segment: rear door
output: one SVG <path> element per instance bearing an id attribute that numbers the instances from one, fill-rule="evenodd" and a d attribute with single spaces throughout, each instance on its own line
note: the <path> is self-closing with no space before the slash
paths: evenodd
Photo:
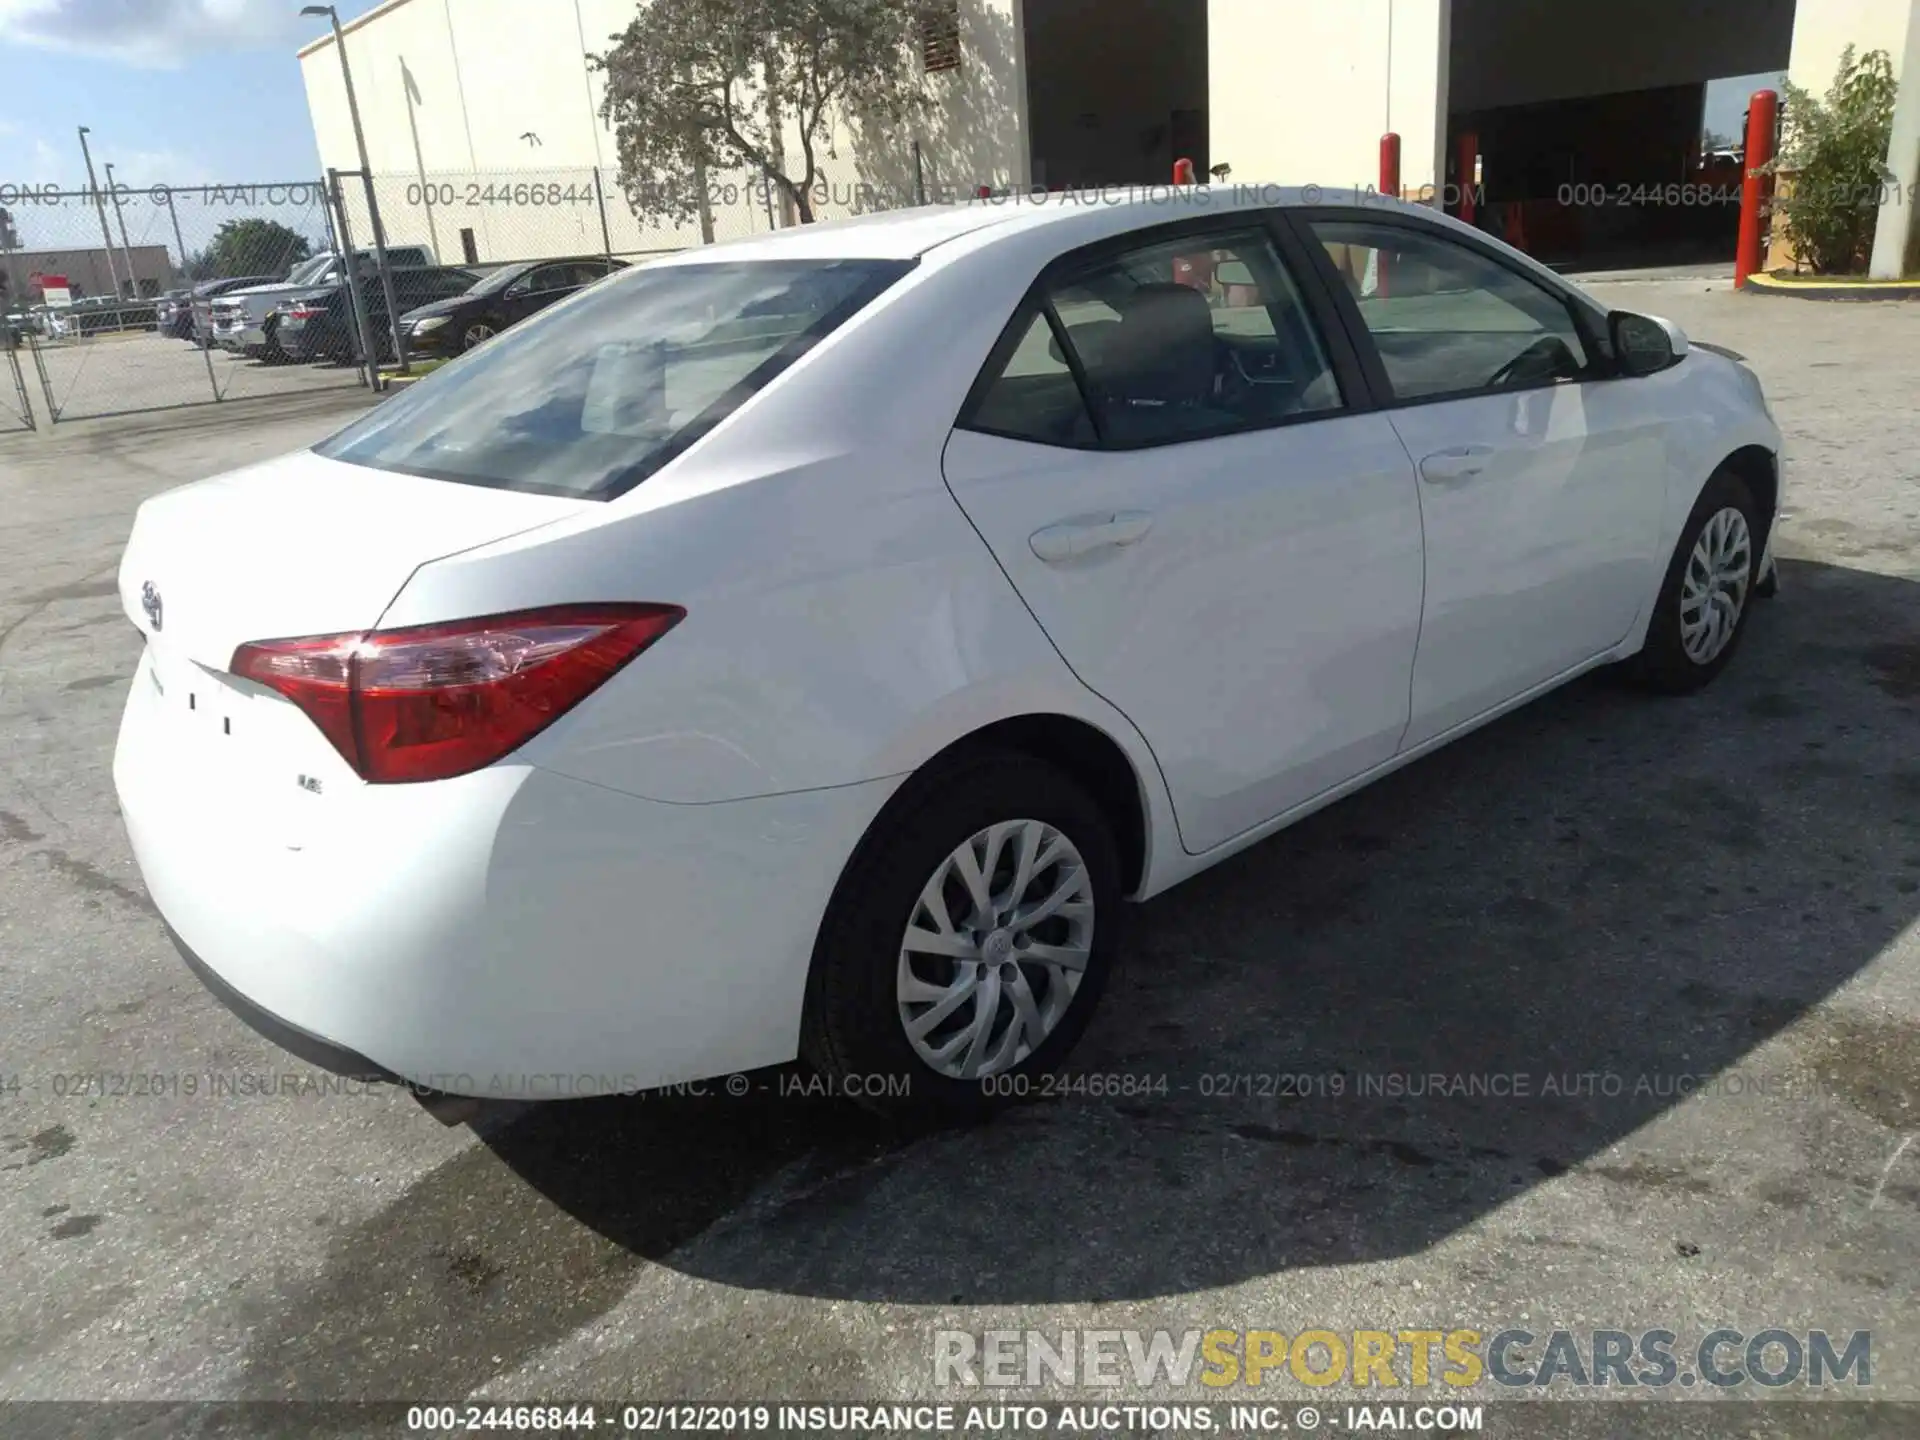
<path id="1" fill-rule="evenodd" d="M 1150 742 L 1170 787 L 1183 844 L 1194 853 L 1211 848 L 1392 757 L 1404 730 L 1421 601 L 1421 521 L 1411 465 L 1389 422 L 1373 411 L 1346 340 L 1312 312 L 1296 279 L 1300 253 L 1253 216 L 1161 228 L 1063 259 L 1035 287 L 990 359 L 944 454 L 948 485 L 1066 661 L 1086 684 L 1128 715 Z"/>
<path id="2" fill-rule="evenodd" d="M 1665 426 L 1619 388 L 1589 326 L 1569 299 L 1507 257 L 1426 221 L 1371 212 L 1292 211 L 1344 313 L 1395 429 L 1418 469 L 1428 577 L 1406 746 L 1418 745 L 1576 667 L 1620 643 L 1655 590 L 1659 523 L 1665 497 Z"/>

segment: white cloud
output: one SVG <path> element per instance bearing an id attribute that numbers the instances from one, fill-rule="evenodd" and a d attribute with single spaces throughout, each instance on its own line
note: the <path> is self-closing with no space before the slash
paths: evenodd
<path id="1" fill-rule="evenodd" d="M 110 58 L 137 65 L 168 69 L 197 54 L 235 49 L 292 47 L 310 36 L 314 22 L 298 17 L 298 6 L 283 0 L 0 0 L 0 40 L 31 46 Z"/>

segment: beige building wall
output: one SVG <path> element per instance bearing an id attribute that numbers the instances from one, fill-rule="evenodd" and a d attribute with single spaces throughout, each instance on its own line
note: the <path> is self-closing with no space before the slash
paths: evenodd
<path id="1" fill-rule="evenodd" d="M 1211 159 L 1232 164 L 1231 183 L 1364 187 L 1378 183 L 1378 139 L 1390 129 L 1402 136 L 1402 185 L 1412 191 L 1438 183 L 1444 175 L 1449 0 L 1208 0 Z"/>
<path id="2" fill-rule="evenodd" d="M 1897 179 L 1883 203 L 1870 270 L 1874 278 L 1889 279 L 1920 273 L 1920 207 L 1911 199 L 1920 189 L 1920 0 L 1797 0 L 1789 79 L 1802 89 L 1823 96 L 1833 80 L 1842 54 L 1849 44 L 1858 52 L 1882 49 L 1889 53 L 1900 89 L 1889 163 Z M 1776 227 L 1766 261 L 1770 268 L 1795 263 L 1794 253 Z"/>
<path id="3" fill-rule="evenodd" d="M 701 244 L 699 221 L 674 224 L 638 217 L 617 190 L 618 146 L 598 114 L 606 86 L 583 57 L 607 50 L 636 13 L 633 0 L 391 0 L 342 28 L 388 241 L 428 244 L 449 264 L 462 261 L 461 230 L 471 230 L 482 263 L 612 248 L 618 254 Z M 913 127 L 867 124 L 857 115 L 835 114 L 830 137 L 818 150 L 817 213 L 826 218 L 886 204 L 909 203 L 914 191 L 913 142 L 919 140 L 928 195 L 1023 185 L 1028 180 L 1021 0 L 961 0 L 961 67 L 929 77 L 934 107 Z M 357 169 L 358 160 L 335 41 L 325 32 L 299 53 L 321 161 L 330 168 Z M 777 222 L 754 175 L 735 173 L 708 176 L 716 239 L 764 232 Z M 366 207 L 357 185 L 348 184 L 349 214 L 356 245 L 372 243 Z M 603 240 L 592 171 L 601 166 L 608 234 Z M 788 154 L 799 163 L 798 130 L 789 116 Z"/>
<path id="4" fill-rule="evenodd" d="M 1900 69 L 1914 0 L 1798 0 L 1795 11 L 1789 78 L 1796 86 L 1823 95 L 1834 77 L 1843 50 L 1850 44 L 1859 52 L 1882 49 L 1890 53 L 1897 73 Z"/>

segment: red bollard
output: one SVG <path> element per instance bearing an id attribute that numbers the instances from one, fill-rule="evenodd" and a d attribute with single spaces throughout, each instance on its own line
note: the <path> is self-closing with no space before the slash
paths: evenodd
<path id="1" fill-rule="evenodd" d="M 1401 177 L 1401 136 L 1395 132 L 1388 132 L 1381 137 L 1379 148 L 1379 193 L 1384 197 L 1399 199 L 1403 197 Z M 1391 293 L 1390 279 L 1392 255 L 1384 250 L 1376 250 L 1375 255 L 1375 295 L 1386 296 Z"/>
<path id="2" fill-rule="evenodd" d="M 1197 184 L 1194 162 L 1189 158 L 1182 157 L 1175 160 L 1173 168 L 1173 184 L 1189 186 Z"/>
<path id="3" fill-rule="evenodd" d="M 1468 225 L 1475 224 L 1475 174 L 1479 157 L 1478 135 L 1474 132 L 1464 132 L 1458 138 L 1456 150 L 1458 207 L 1456 216 Z"/>
<path id="4" fill-rule="evenodd" d="M 1398 133 L 1389 132 L 1381 137 L 1379 151 L 1379 194 L 1397 199 L 1402 197 L 1401 172 L 1401 138 Z"/>
<path id="5" fill-rule="evenodd" d="M 1759 172 L 1773 160 L 1779 95 L 1771 90 L 1760 90 L 1751 95 L 1748 109 L 1743 164 L 1744 173 L 1735 277 L 1736 288 L 1743 287 L 1750 275 L 1761 268 L 1764 262 L 1766 217 L 1763 213 L 1772 194 L 1772 177 Z"/>

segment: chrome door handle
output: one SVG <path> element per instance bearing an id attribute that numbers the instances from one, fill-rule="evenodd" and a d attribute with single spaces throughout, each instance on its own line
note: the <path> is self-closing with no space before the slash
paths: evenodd
<path id="1" fill-rule="evenodd" d="M 1422 478 L 1428 482 L 1438 484 L 1455 483 L 1473 478 L 1486 470 L 1493 454 L 1492 447 L 1470 445 L 1449 448 L 1426 456 L 1420 463 L 1419 468 Z"/>
<path id="2" fill-rule="evenodd" d="M 1148 533 L 1152 525 L 1152 516 L 1146 512 L 1127 511 L 1060 522 L 1035 531 L 1030 538 L 1030 548 L 1038 558 L 1049 563 L 1064 563 L 1106 549 L 1122 547 L 1136 543 Z"/>

